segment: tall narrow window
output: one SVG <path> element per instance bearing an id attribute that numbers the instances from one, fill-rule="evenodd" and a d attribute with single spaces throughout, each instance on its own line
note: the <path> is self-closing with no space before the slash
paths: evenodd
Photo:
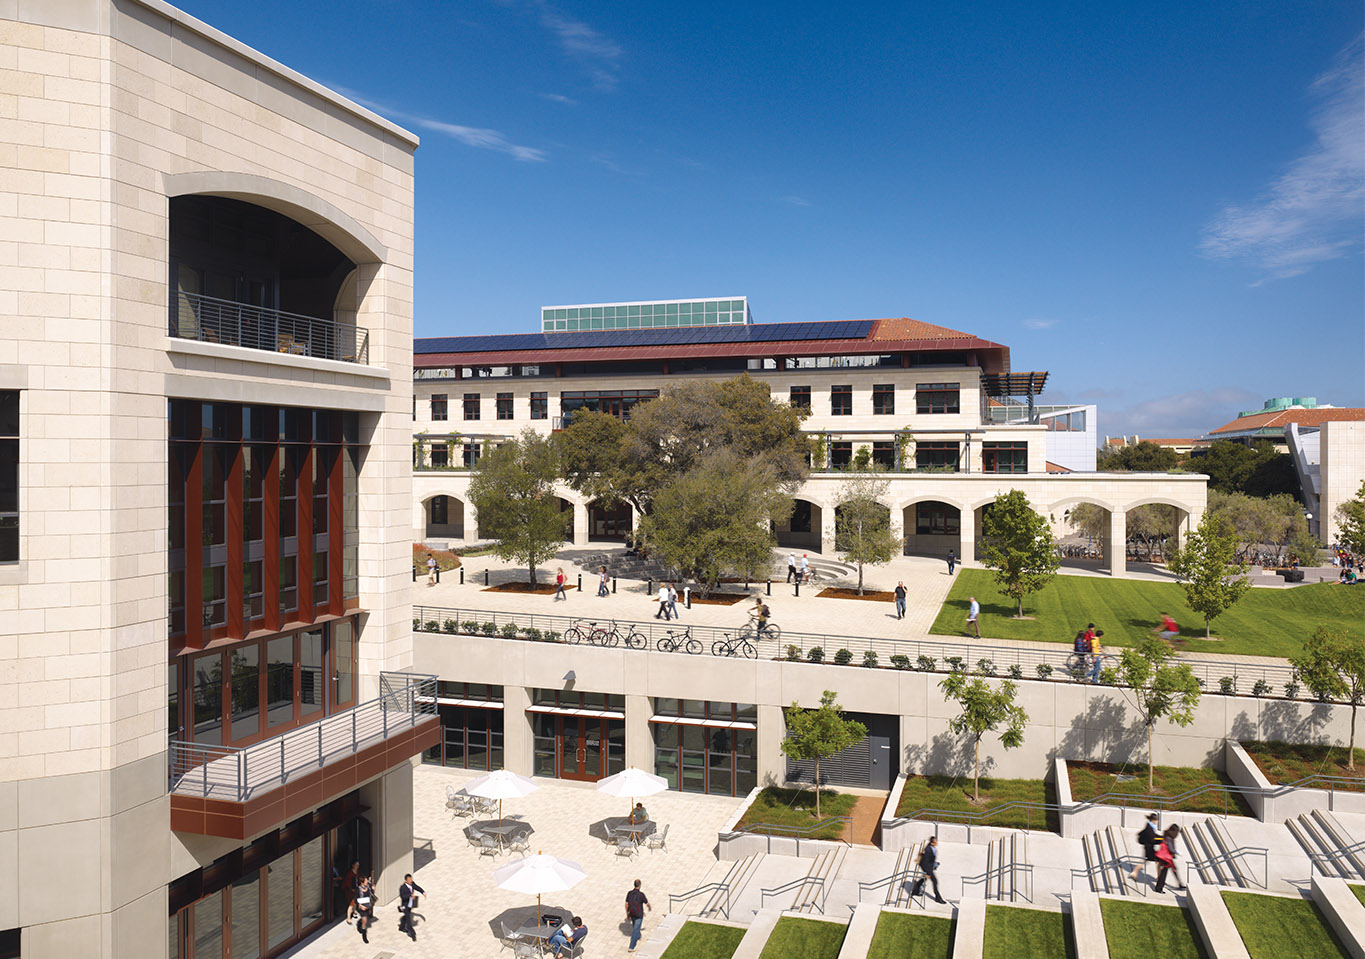
<path id="1" fill-rule="evenodd" d="M 790 397 L 789 402 L 792 407 L 797 407 L 809 410 L 811 405 L 810 386 L 794 386 L 790 388 Z"/>
<path id="2" fill-rule="evenodd" d="M 463 418 L 466 420 L 480 420 L 480 405 L 481 395 L 477 393 L 465 393 L 463 400 Z"/>
<path id="3" fill-rule="evenodd" d="M 17 562 L 19 558 L 19 515 L 18 511 L 19 471 L 19 391 L 0 391 L 0 562 Z"/>
<path id="4" fill-rule="evenodd" d="M 873 385 L 872 396 L 873 411 L 874 415 L 895 415 L 895 389 L 894 384 Z"/>
<path id="5" fill-rule="evenodd" d="M 440 394 L 432 394 L 430 403 L 431 407 L 431 419 L 434 421 L 446 421 L 448 417 L 447 404 L 447 394 L 442 393 Z"/>
<path id="6" fill-rule="evenodd" d="M 530 396 L 530 416 L 532 420 L 543 420 L 548 418 L 548 400 L 546 392 L 532 392 Z"/>
<path id="7" fill-rule="evenodd" d="M 852 416 L 852 385 L 833 385 L 831 389 L 831 414 L 837 416 Z"/>
<path id="8" fill-rule="evenodd" d="M 500 392 L 496 396 L 496 416 L 498 420 L 509 420 L 513 419 L 513 394 Z"/>

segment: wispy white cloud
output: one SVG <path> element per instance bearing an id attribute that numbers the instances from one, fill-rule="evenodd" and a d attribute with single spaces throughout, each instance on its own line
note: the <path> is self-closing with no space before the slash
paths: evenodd
<path id="1" fill-rule="evenodd" d="M 797 195 L 786 195 L 779 197 L 779 202 L 792 206 L 803 207 L 811 206 L 811 201 L 804 197 Z"/>
<path id="2" fill-rule="evenodd" d="M 1122 408 L 1110 408 L 1100 404 L 1099 412 L 1101 429 L 1107 435 L 1139 435 L 1161 437 L 1198 437 L 1233 419 L 1241 411 L 1261 407 L 1261 396 L 1239 387 L 1228 386 L 1196 390 L 1161 396 Z"/>
<path id="3" fill-rule="evenodd" d="M 1037 318 L 1026 318 L 1022 324 L 1026 329 L 1040 331 L 1050 329 L 1057 324 L 1057 319 Z"/>
<path id="4" fill-rule="evenodd" d="M 1303 273 L 1316 264 L 1341 257 L 1361 244 L 1361 218 L 1365 208 L 1365 34 L 1360 35 L 1338 54 L 1331 68 L 1321 75 L 1310 88 L 1316 103 L 1309 120 L 1317 142 L 1249 204 L 1229 204 L 1205 228 L 1199 249 L 1213 259 L 1247 260 L 1268 273 L 1262 280 L 1285 278 Z"/>
<path id="5" fill-rule="evenodd" d="M 613 91 L 618 83 L 619 64 L 624 52 L 618 43 L 582 21 L 572 18 L 542 0 L 536 0 L 534 6 L 538 13 L 541 24 L 555 36 L 564 55 L 587 72 L 596 88 L 603 91 Z"/>
<path id="6" fill-rule="evenodd" d="M 368 100 L 338 86 L 338 91 L 357 103 L 384 116 L 450 137 L 470 147 L 505 153 L 522 162 L 546 162 L 549 154 L 543 149 L 514 144 L 504 133 L 494 129 L 475 127 L 441 120 L 393 108 Z"/>
<path id="7" fill-rule="evenodd" d="M 618 163 L 614 155 L 608 152 L 599 152 L 588 156 L 590 162 L 618 174 L 630 176 L 645 176 L 644 171 L 629 169 Z"/>
<path id="8" fill-rule="evenodd" d="M 540 95 L 543 99 L 559 104 L 572 106 L 578 104 L 577 100 L 561 94 L 551 93 L 541 93 Z"/>

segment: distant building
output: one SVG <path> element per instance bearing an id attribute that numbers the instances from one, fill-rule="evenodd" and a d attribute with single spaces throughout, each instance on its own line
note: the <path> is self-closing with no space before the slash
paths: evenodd
<path id="1" fill-rule="evenodd" d="M 1207 446 L 1207 442 L 1193 438 L 1164 438 L 1140 436 L 1135 434 L 1131 436 L 1106 437 L 1105 448 L 1111 450 L 1135 446 L 1143 442 L 1150 443 L 1163 448 L 1170 449 L 1180 456 L 1188 456 L 1193 450 Z"/>
<path id="2" fill-rule="evenodd" d="M 1336 510 L 1344 502 L 1354 497 L 1365 477 L 1365 422 L 1329 420 L 1316 427 L 1302 427 L 1295 421 L 1289 422 L 1284 431 L 1301 486 L 1304 503 L 1309 516 L 1309 531 L 1329 545 L 1335 541 L 1337 534 Z"/>
<path id="3" fill-rule="evenodd" d="M 1203 437 L 1205 441 L 1232 440 L 1249 446 L 1260 440 L 1269 441 L 1278 452 L 1287 452 L 1286 427 L 1289 423 L 1296 423 L 1301 429 L 1309 427 L 1316 428 L 1329 421 L 1365 421 L 1365 408 L 1340 408 L 1325 404 L 1318 404 L 1315 397 L 1293 397 L 1268 399 L 1261 410 L 1241 412 L 1238 418 L 1211 431 Z"/>

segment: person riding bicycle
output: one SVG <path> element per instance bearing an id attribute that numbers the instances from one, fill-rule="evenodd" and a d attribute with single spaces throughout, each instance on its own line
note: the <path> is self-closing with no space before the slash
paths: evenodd
<path id="1" fill-rule="evenodd" d="M 770 615 L 770 610 L 761 598 L 756 598 L 754 607 L 749 611 L 749 619 L 755 626 L 755 636 L 760 639 L 766 630 Z"/>
<path id="2" fill-rule="evenodd" d="M 1162 639 L 1171 644 L 1175 645 L 1180 643 L 1178 624 L 1174 620 L 1169 614 L 1163 613 L 1161 616 L 1161 624 L 1152 631 L 1158 633 Z"/>

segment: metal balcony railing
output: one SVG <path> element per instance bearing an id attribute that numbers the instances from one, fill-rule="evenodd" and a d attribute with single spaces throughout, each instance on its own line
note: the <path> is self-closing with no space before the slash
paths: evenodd
<path id="1" fill-rule="evenodd" d="M 266 351 L 368 365 L 368 330 L 357 326 L 196 294 L 173 291 L 170 299 L 169 332 L 172 337 L 231 345 Z"/>
<path id="2" fill-rule="evenodd" d="M 402 673 L 380 673 L 381 696 L 345 711 L 247 747 L 237 748 L 176 741 L 169 746 L 170 792 L 243 803 L 258 793 L 278 788 L 285 783 L 407 730 L 436 714 L 437 676 Z"/>

